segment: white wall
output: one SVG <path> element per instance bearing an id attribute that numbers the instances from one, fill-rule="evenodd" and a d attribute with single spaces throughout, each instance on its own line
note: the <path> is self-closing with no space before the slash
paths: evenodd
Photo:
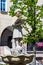
<path id="1" fill-rule="evenodd" d="M 0 11 L 0 36 L 1 34 L 4 29 L 12 24 L 12 17 L 8 15 L 10 13 L 1 13 Z M 11 4 L 10 0 L 7 0 L 7 5 L 6 9 L 7 7 L 7 12 L 9 12 L 10 7 L 12 3 Z"/>

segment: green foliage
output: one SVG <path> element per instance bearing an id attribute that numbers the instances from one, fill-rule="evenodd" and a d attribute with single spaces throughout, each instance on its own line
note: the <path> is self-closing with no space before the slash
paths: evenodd
<path id="1" fill-rule="evenodd" d="M 43 38 L 43 32 L 42 25 L 43 27 L 42 23 L 41 18 L 43 18 L 43 5 L 41 6 L 36 5 L 38 1 L 39 0 L 12 0 L 10 1 L 14 3 L 13 4 L 10 8 L 10 12 L 9 12 L 11 16 L 14 16 L 15 14 L 15 10 L 20 9 L 21 11 L 19 17 L 19 18 L 24 19 L 24 23 L 23 26 L 26 30 L 27 32 L 28 30 L 28 34 L 24 35 L 23 36 L 23 42 L 27 42 L 28 43 L 36 41 L 35 42 L 40 38 Z M 26 28 L 26 24 L 27 22 L 29 26 L 30 25 L 32 29 L 30 33 L 27 27 Z"/>
<path id="2" fill-rule="evenodd" d="M 11 16 L 14 16 L 14 6 L 12 6 L 11 5 L 10 10 L 9 12 Z"/>

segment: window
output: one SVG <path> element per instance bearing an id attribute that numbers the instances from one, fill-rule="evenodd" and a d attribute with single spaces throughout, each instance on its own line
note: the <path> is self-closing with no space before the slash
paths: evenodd
<path id="1" fill-rule="evenodd" d="M 36 50 L 39 51 L 43 51 L 43 39 L 39 39 L 38 43 L 37 41 L 36 44 Z"/>
<path id="2" fill-rule="evenodd" d="M 6 0 L 0 0 L 0 12 L 6 12 Z"/>
<path id="3" fill-rule="evenodd" d="M 32 43 L 28 44 L 30 43 L 27 43 L 27 51 L 33 51 L 33 44 Z"/>
<path id="4" fill-rule="evenodd" d="M 36 43 L 35 47 L 36 51 L 43 51 L 43 42 L 36 42 Z M 33 51 L 33 47 L 32 43 L 28 44 L 27 42 L 27 51 Z"/>

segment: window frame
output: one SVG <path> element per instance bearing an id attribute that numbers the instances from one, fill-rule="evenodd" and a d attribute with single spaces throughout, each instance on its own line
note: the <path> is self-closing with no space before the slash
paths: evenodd
<path id="1" fill-rule="evenodd" d="M 7 0 L 4 2 L 1 0 L 0 1 L 0 6 L 1 4 L 0 8 L 0 12 L 5 12 L 3 13 L 7 12 Z M 3 8 L 3 3 L 5 6 Z M 4 11 L 4 9 L 5 9 L 5 10 Z"/>

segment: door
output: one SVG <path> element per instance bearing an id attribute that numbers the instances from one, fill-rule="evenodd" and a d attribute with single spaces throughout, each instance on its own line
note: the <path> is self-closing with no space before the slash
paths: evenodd
<path id="1" fill-rule="evenodd" d="M 10 48 L 12 48 L 12 44 L 11 39 L 12 41 L 12 36 L 10 36 L 9 35 L 8 40 L 7 46 Z"/>

